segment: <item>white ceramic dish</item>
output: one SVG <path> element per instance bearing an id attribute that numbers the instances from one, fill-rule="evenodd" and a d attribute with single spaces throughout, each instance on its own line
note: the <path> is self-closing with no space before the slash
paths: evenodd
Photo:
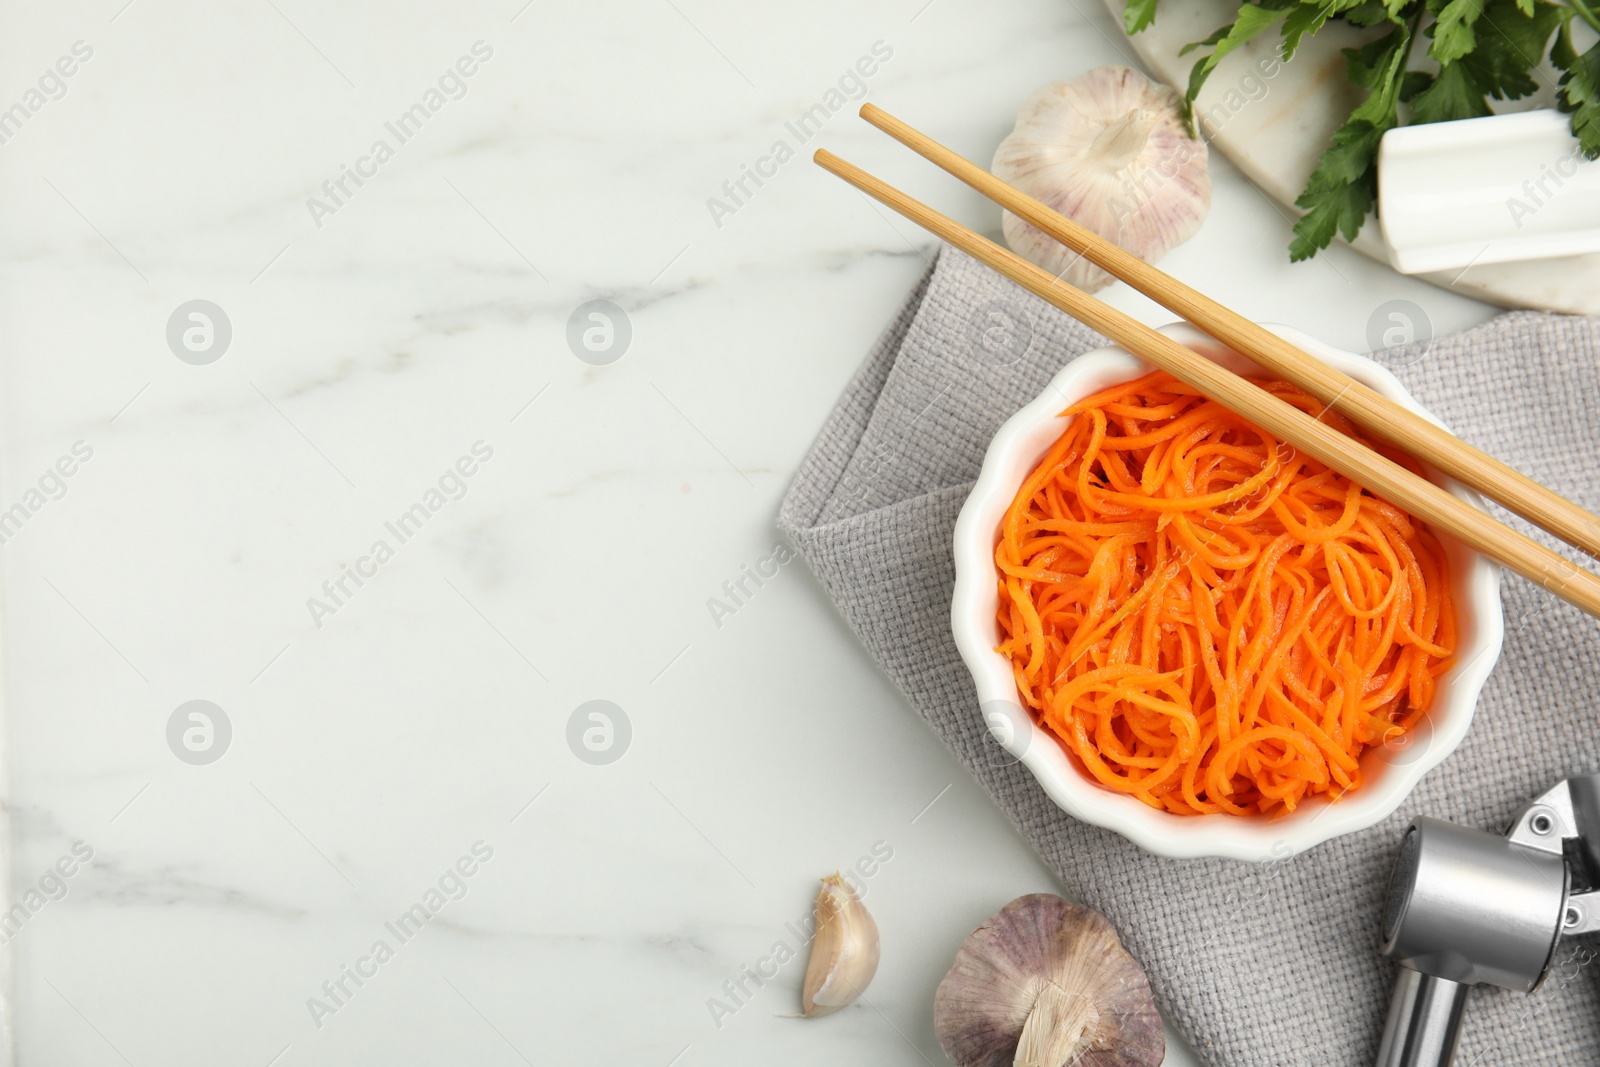
<path id="1" fill-rule="evenodd" d="M 1338 129 L 1365 95 L 1349 82 L 1343 48 L 1360 47 L 1385 31 L 1331 21 L 1313 36 L 1305 38 L 1289 64 L 1279 58 L 1281 37 L 1274 27 L 1229 53 L 1214 69 L 1194 107 L 1210 149 L 1221 153 L 1282 208 L 1286 217 L 1300 213 L 1294 204 Z M 1507 308 L 1533 308 L 1587 315 L 1600 314 L 1600 252 L 1586 255 L 1508 263 L 1475 262 L 1468 268 L 1417 275 L 1431 284 Z M 1154 25 L 1117 43 L 1132 51 L 1152 76 L 1173 86 L 1186 86 L 1197 55 L 1182 50 L 1238 16 L 1240 0 L 1190 0 L 1162 4 Z M 1390 259 L 1376 219 L 1369 218 L 1351 247 L 1385 264 Z M 1513 111 L 1554 106 L 1555 80 L 1545 76 L 1536 94 L 1516 101 L 1496 101 L 1496 110 Z M 1126 0 L 1102 0 L 1120 34 Z"/>
<path id="2" fill-rule="evenodd" d="M 1288 856 L 1340 835 L 1370 827 L 1393 812 L 1422 777 L 1455 749 L 1469 729 L 1478 695 L 1499 654 L 1503 635 L 1498 565 L 1441 534 L 1450 559 L 1460 628 L 1457 665 L 1441 678 L 1431 715 L 1406 744 L 1372 749 L 1362 758 L 1363 786 L 1334 803 L 1313 799 L 1285 817 L 1179 816 L 1154 809 L 1134 798 L 1105 790 L 1081 771 L 1058 741 L 1022 711 L 1008 659 L 996 651 L 998 598 L 993 553 L 1000 521 L 1026 475 L 1069 423 L 1058 413 L 1077 400 L 1153 368 L 1118 346 L 1080 355 L 1057 374 L 1043 394 L 1007 421 L 991 441 L 979 478 L 958 519 L 954 539 L 956 576 L 951 619 L 956 643 L 976 683 L 979 707 L 998 743 L 1031 771 L 1050 798 L 1073 817 L 1116 831 L 1152 853 L 1178 858 L 1213 856 L 1257 861 Z M 1267 328 L 1384 395 L 1433 420 L 1391 372 L 1366 357 L 1336 350 L 1290 328 L 1266 324 Z M 1262 374 L 1253 363 L 1187 325 L 1171 325 L 1161 331 L 1236 373 Z M 1435 479 L 1452 493 L 1480 507 L 1478 496 L 1450 479 Z"/>
<path id="3" fill-rule="evenodd" d="M 1527 112 L 1395 128 L 1383 135 L 1378 158 L 1379 221 L 1393 267 L 1406 274 L 1467 268 L 1471 265 L 1555 258 L 1600 252 L 1600 161 L 1587 161 L 1570 129 L 1570 117 L 1552 108 Z"/>

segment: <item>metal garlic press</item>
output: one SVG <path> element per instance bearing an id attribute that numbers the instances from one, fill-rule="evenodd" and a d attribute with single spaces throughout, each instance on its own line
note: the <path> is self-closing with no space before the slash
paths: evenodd
<path id="1" fill-rule="evenodd" d="M 1479 982 L 1531 993 L 1548 974 L 1562 939 L 1600 931 L 1600 773 L 1567 779 L 1524 806 L 1504 836 L 1419 816 L 1407 829 L 1391 878 L 1382 923 L 1382 952 L 1399 965 L 1377 1061 L 1378 1067 L 1447 1067 L 1453 1059 L 1469 989 Z"/>

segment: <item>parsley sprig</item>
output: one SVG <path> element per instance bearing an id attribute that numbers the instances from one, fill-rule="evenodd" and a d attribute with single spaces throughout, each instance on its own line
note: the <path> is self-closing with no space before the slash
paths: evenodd
<path id="1" fill-rule="evenodd" d="M 1579 53 L 1572 38 L 1574 19 L 1600 33 L 1600 0 L 1337 0 L 1256 0 L 1242 4 L 1234 20 L 1182 51 L 1207 50 L 1192 67 L 1185 103 L 1191 109 L 1204 83 L 1226 55 L 1275 26 L 1281 35 L 1280 56 L 1287 62 L 1304 41 L 1331 20 L 1388 31 L 1361 47 L 1343 49 L 1349 81 L 1367 94 L 1337 130 L 1295 204 L 1306 213 L 1296 222 L 1289 255 L 1293 262 L 1309 258 L 1328 246 L 1337 232 L 1352 241 L 1376 203 L 1376 156 L 1383 133 L 1397 126 L 1491 115 L 1491 100 L 1516 100 L 1537 91 L 1538 63 L 1546 53 L 1560 74 L 1556 106 L 1572 116 L 1572 129 L 1587 159 L 1600 158 L 1600 42 Z M 1153 24 L 1159 0 L 1128 0 L 1123 19 L 1130 35 Z M 1424 53 L 1437 69 L 1412 69 L 1411 62 Z"/>

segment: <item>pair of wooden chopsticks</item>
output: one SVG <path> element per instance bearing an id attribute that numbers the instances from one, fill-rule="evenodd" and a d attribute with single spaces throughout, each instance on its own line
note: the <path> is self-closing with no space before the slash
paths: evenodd
<path id="1" fill-rule="evenodd" d="M 822 167 L 1158 367 L 1400 507 L 1592 615 L 1600 617 L 1600 578 L 1429 482 L 1155 330 L 1074 287 L 828 151 L 819 149 L 813 158 Z M 1044 205 L 877 107 L 868 103 L 859 112 L 863 118 L 992 200 L 1269 371 L 1307 391 L 1341 414 L 1593 557 L 1600 558 L 1600 519 L 1577 505 Z"/>

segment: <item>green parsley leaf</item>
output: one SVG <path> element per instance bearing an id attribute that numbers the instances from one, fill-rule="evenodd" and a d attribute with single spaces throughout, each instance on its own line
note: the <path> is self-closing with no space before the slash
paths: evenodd
<path id="1" fill-rule="evenodd" d="M 1366 27 L 1379 25 L 1384 22 L 1394 21 L 1395 17 L 1391 12 L 1389 5 L 1379 0 L 1367 0 L 1345 12 L 1344 18 L 1354 25 Z"/>
<path id="2" fill-rule="evenodd" d="M 1441 64 L 1451 63 L 1472 51 L 1476 47 L 1477 41 L 1473 26 L 1484 10 L 1484 0 L 1450 0 L 1438 14 L 1432 30 L 1433 42 L 1428 51 L 1428 55 Z"/>
<path id="3" fill-rule="evenodd" d="M 1214 46 L 1227 37 L 1232 31 L 1234 27 L 1233 22 L 1220 27 L 1204 40 L 1190 43 L 1180 48 L 1179 54 L 1180 58 L 1199 48 Z"/>
<path id="4" fill-rule="evenodd" d="M 1491 111 L 1483 93 L 1473 80 L 1466 66 L 1459 62 L 1444 66 L 1438 75 L 1410 101 L 1412 123 L 1420 124 L 1487 116 Z"/>
<path id="5" fill-rule="evenodd" d="M 1385 36 L 1359 49 L 1344 50 L 1350 81 L 1370 92 L 1335 134 L 1295 204 L 1307 212 L 1294 226 L 1295 237 L 1290 246 L 1291 262 L 1306 259 L 1327 246 L 1338 232 L 1350 241 L 1358 233 L 1376 197 L 1376 155 L 1383 134 L 1398 123 L 1398 103 L 1411 37 L 1410 25 L 1401 24 Z"/>
<path id="6" fill-rule="evenodd" d="M 1580 55 L 1573 44 L 1571 25 L 1575 18 L 1600 31 L 1600 0 L 1254 0 L 1240 4 L 1234 20 L 1179 53 L 1210 49 L 1191 69 L 1185 102 L 1193 122 L 1193 103 L 1222 58 L 1281 21 L 1281 57 L 1288 62 L 1305 42 L 1333 21 L 1361 28 L 1389 26 L 1387 34 L 1344 52 L 1349 82 L 1366 93 L 1335 133 L 1295 204 L 1305 212 L 1294 227 L 1291 260 L 1308 259 L 1339 235 L 1353 240 L 1376 203 L 1376 156 L 1383 134 L 1400 124 L 1401 104 L 1408 105 L 1407 122 L 1424 123 L 1481 117 L 1492 113 L 1490 101 L 1519 99 L 1536 92 L 1547 79 L 1537 68 L 1548 47 L 1551 63 L 1562 72 L 1555 103 L 1572 117 L 1572 130 L 1589 159 L 1600 159 L 1600 43 Z M 1131 34 L 1151 24 L 1159 0 L 1126 0 L 1124 21 Z M 1414 42 L 1427 39 L 1428 70 L 1407 70 Z"/>
<path id="7" fill-rule="evenodd" d="M 1207 78 L 1225 56 L 1285 17 L 1288 11 L 1283 7 L 1267 7 L 1252 3 L 1241 5 L 1238 16 L 1232 24 L 1220 28 L 1204 41 L 1189 45 L 1180 51 L 1180 56 L 1197 47 L 1213 46 L 1213 52 L 1198 61 L 1192 69 L 1185 100 L 1186 106 L 1192 106 Z"/>
<path id="8" fill-rule="evenodd" d="M 1488 0 L 1483 16 L 1484 24 L 1489 27 L 1489 36 L 1503 39 L 1506 46 L 1529 68 L 1536 66 L 1553 31 L 1570 17 L 1570 10 L 1559 5 L 1537 0 Z"/>
<path id="9" fill-rule="evenodd" d="M 1297 262 L 1310 258 L 1330 244 L 1336 232 L 1342 232 L 1347 240 L 1353 240 L 1373 205 L 1373 195 L 1365 184 L 1343 186 L 1338 192 L 1322 199 L 1294 224 L 1293 231 L 1295 236 L 1290 247 L 1290 262 Z"/>
<path id="10" fill-rule="evenodd" d="M 1298 5 L 1287 14 L 1282 32 L 1283 40 L 1280 53 L 1283 60 L 1287 61 L 1293 57 L 1303 37 L 1315 34 L 1336 10 L 1336 4 L 1330 0 L 1324 3 L 1314 0 Z"/>
<path id="11" fill-rule="evenodd" d="M 1550 57 L 1554 66 L 1563 71 L 1568 71 L 1578 58 L 1571 37 L 1571 16 L 1563 18 L 1550 51 Z"/>
<path id="12" fill-rule="evenodd" d="M 1540 88 L 1530 72 L 1543 53 L 1551 34 L 1562 20 L 1562 8 L 1535 0 L 1535 14 L 1528 16 L 1523 14 L 1516 0 L 1489 0 L 1480 19 L 1476 48 L 1459 60 L 1466 68 L 1476 86 L 1484 95 L 1497 99 L 1517 99 L 1531 94 Z"/>
<path id="13" fill-rule="evenodd" d="M 1128 0 L 1124 13 L 1124 28 L 1131 37 L 1154 23 L 1159 0 Z"/>
<path id="14" fill-rule="evenodd" d="M 1329 148 L 1325 151 L 1296 204 L 1303 209 L 1313 209 L 1320 200 L 1337 195 L 1344 187 L 1360 183 L 1368 177 L 1376 178 L 1371 170 L 1382 135 L 1388 127 L 1378 127 L 1365 120 L 1351 120 L 1336 130 Z"/>
<path id="15" fill-rule="evenodd" d="M 1561 79 L 1558 105 L 1561 110 L 1572 115 L 1572 128 L 1586 157 L 1591 160 L 1600 158 L 1600 42 L 1581 55 L 1573 56 L 1567 65 Z M 1571 48 L 1570 39 L 1566 47 Z"/>
<path id="16" fill-rule="evenodd" d="M 1409 70 L 1403 73 L 1399 98 L 1402 103 L 1409 103 L 1420 93 L 1428 88 L 1434 81 L 1433 75 L 1420 71 Z"/>
<path id="17" fill-rule="evenodd" d="M 1410 40 L 1410 30 L 1400 25 L 1388 35 L 1357 50 L 1344 49 L 1349 80 L 1355 85 L 1372 90 L 1366 99 L 1352 113 L 1351 119 L 1368 121 L 1378 127 L 1395 125 L 1401 78 Z"/>

